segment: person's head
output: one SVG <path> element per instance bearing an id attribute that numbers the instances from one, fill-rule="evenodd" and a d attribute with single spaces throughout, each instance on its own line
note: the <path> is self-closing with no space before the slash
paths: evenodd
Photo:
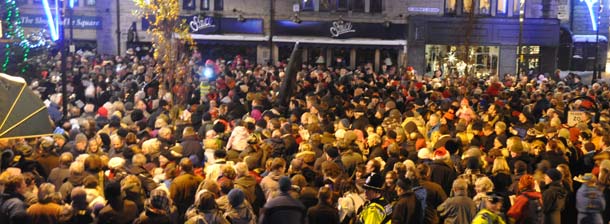
<path id="1" fill-rule="evenodd" d="M 234 208 L 238 208 L 241 204 L 242 205 L 245 200 L 245 195 L 243 191 L 237 188 L 230 190 L 227 195 L 228 200 L 230 205 Z"/>
<path id="2" fill-rule="evenodd" d="M 163 127 L 159 129 L 158 135 L 160 138 L 167 139 L 165 140 L 171 139 L 172 135 L 172 130 L 168 127 Z"/>
<path id="3" fill-rule="evenodd" d="M 235 165 L 235 171 L 238 178 L 241 177 L 250 175 L 248 174 L 249 170 L 247 164 L 244 162 L 240 162 Z"/>
<path id="4" fill-rule="evenodd" d="M 459 178 L 461 179 L 457 179 L 453 182 L 452 189 L 452 190 L 455 196 L 464 196 L 468 195 L 468 184 L 466 180 Z"/>
<path id="5" fill-rule="evenodd" d="M 0 183 L 5 186 L 4 187 L 4 192 L 7 193 L 17 193 L 23 195 L 25 194 L 27 190 L 27 186 L 25 181 L 25 177 L 19 172 L 15 172 L 8 170 L 0 174 Z"/>
<path id="6" fill-rule="evenodd" d="M 560 181 L 562 178 L 562 173 L 555 168 L 550 168 L 552 169 L 547 170 L 545 174 L 544 180 L 546 184 L 549 184 L 555 181 Z"/>
<path id="7" fill-rule="evenodd" d="M 85 151 L 87 146 L 88 140 L 85 134 L 81 133 L 80 133 L 76 135 L 75 140 L 75 147 L 77 151 L 83 152 Z"/>
<path id="8" fill-rule="evenodd" d="M 398 178 L 397 174 L 393 171 L 388 171 L 385 176 L 385 186 L 388 187 L 394 187 L 394 186 L 396 183 L 396 181 Z"/>
<path id="9" fill-rule="evenodd" d="M 286 163 L 285 160 L 279 157 L 272 159 L 271 167 L 270 167 L 272 171 L 274 171 L 282 173 L 284 172 L 286 167 Z"/>
<path id="10" fill-rule="evenodd" d="M 394 189 L 399 196 L 411 191 L 412 187 L 412 183 L 411 180 L 407 179 L 399 179 L 396 183 L 396 187 L 395 185 Z"/>
<path id="11" fill-rule="evenodd" d="M 61 199 L 55 189 L 55 185 L 51 183 L 42 183 L 39 188 L 38 191 L 38 201 L 41 203 L 48 203 L 57 201 Z"/>
<path id="12" fill-rule="evenodd" d="M 83 174 L 85 168 L 83 163 L 79 161 L 74 161 L 76 162 L 72 162 L 69 167 L 69 171 L 70 175 L 75 176 L 79 176 Z"/>
<path id="13" fill-rule="evenodd" d="M 61 154 L 59 158 L 59 162 L 60 166 L 67 167 L 69 167 L 73 160 L 73 156 L 72 153 L 69 152 L 65 152 Z"/>
<path id="14" fill-rule="evenodd" d="M 123 138 L 118 135 L 115 134 L 110 137 L 111 139 L 111 145 L 113 149 L 120 149 L 124 146 L 124 142 Z"/>
<path id="15" fill-rule="evenodd" d="M 214 194 L 212 192 L 208 191 L 204 191 L 204 192 L 200 194 L 197 207 L 199 211 L 206 212 L 211 211 L 209 210 L 217 209 L 218 207 L 217 203 L 216 203 Z"/>
<path id="16" fill-rule="evenodd" d="M 372 200 L 381 197 L 383 182 L 384 182 L 383 178 L 380 174 L 376 173 L 371 173 L 373 174 L 369 175 L 365 181 L 365 183 L 363 186 L 365 190 L 365 195 L 367 200 Z"/>
<path id="17" fill-rule="evenodd" d="M 519 192 L 531 191 L 535 190 L 535 181 L 534 177 L 528 174 L 526 174 L 520 177 L 518 184 L 518 188 Z"/>
<path id="18" fill-rule="evenodd" d="M 488 192 L 486 197 L 485 200 L 485 208 L 493 212 L 499 213 L 502 209 L 503 203 L 503 198 L 500 194 L 493 192 Z"/>
<path id="19" fill-rule="evenodd" d="M 381 169 L 381 164 L 378 160 L 372 159 L 366 163 L 366 171 L 365 169 L 366 174 L 377 173 L 379 173 Z"/>
<path id="20" fill-rule="evenodd" d="M 183 172 L 188 173 L 192 173 L 193 171 L 193 165 L 192 161 L 188 158 L 182 158 L 180 161 L 180 167 Z"/>
<path id="21" fill-rule="evenodd" d="M 330 188 L 326 186 L 324 186 L 319 189 L 317 197 L 318 197 L 318 201 L 321 203 L 323 202 L 328 204 L 332 204 L 332 192 Z"/>
<path id="22" fill-rule="evenodd" d="M 223 149 L 219 149 L 214 151 L 214 158 L 217 159 L 225 159 L 227 156 L 227 152 Z"/>
<path id="23" fill-rule="evenodd" d="M 146 156 L 140 153 L 136 154 L 132 157 L 132 165 L 135 167 L 141 167 L 145 165 L 147 161 Z"/>
<path id="24" fill-rule="evenodd" d="M 232 180 L 228 179 L 224 179 L 219 183 L 220 187 L 220 191 L 222 195 L 226 195 L 234 188 L 234 184 Z"/>
<path id="25" fill-rule="evenodd" d="M 493 162 L 492 173 L 495 174 L 502 172 L 505 173 L 509 174 L 510 172 L 510 168 L 506 160 L 503 156 L 498 156 L 500 157 L 496 157 Z"/>
<path id="26" fill-rule="evenodd" d="M 486 177 L 479 177 L 475 182 L 475 190 L 477 193 L 481 193 L 490 192 L 494 190 L 494 185 L 490 178 Z"/>
<path id="27" fill-rule="evenodd" d="M 291 180 L 290 178 L 286 176 L 282 176 L 278 181 L 279 187 L 280 192 L 285 193 L 286 193 L 291 190 L 292 184 Z"/>

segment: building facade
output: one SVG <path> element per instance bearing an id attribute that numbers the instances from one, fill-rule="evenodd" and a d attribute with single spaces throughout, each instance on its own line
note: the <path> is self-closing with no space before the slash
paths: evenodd
<path id="1" fill-rule="evenodd" d="M 286 61 L 296 41 L 303 46 L 303 59 L 309 63 L 321 62 L 333 66 L 345 66 L 352 67 L 369 62 L 377 68 L 384 64 L 413 66 L 420 74 L 441 70 L 447 73 L 465 73 L 481 75 L 502 75 L 508 73 L 514 74 L 520 66 L 522 71 L 541 72 L 551 72 L 559 66 L 557 62 L 567 51 L 573 56 L 574 47 L 566 50 L 560 38 L 561 31 L 568 30 L 571 35 L 591 35 L 591 30 L 581 30 L 584 25 L 591 26 L 587 10 L 599 3 L 594 0 L 477 0 L 180 0 L 182 5 L 182 16 L 190 26 L 192 35 L 204 55 L 213 58 L 226 58 L 237 55 L 256 63 L 274 63 Z M 99 53 L 114 54 L 123 53 L 129 48 L 142 51 L 150 47 L 147 21 L 134 15 L 135 5 L 132 0 L 78 0 L 73 16 L 74 40 L 77 46 L 96 46 Z M 41 0 L 18 0 L 22 15 L 26 33 L 45 28 Z M 599 24 L 601 36 L 607 36 L 608 28 L 606 15 Z M 605 55 L 606 49 L 604 44 L 599 55 Z M 519 52 L 523 57 L 523 63 L 518 63 Z"/>

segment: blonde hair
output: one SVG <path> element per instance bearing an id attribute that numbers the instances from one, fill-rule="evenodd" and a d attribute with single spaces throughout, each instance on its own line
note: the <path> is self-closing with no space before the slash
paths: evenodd
<path id="1" fill-rule="evenodd" d="M 475 186 L 481 186 L 482 192 L 488 192 L 493 191 L 494 187 L 494 185 L 490 178 L 484 176 L 479 178 L 475 181 Z"/>
<path id="2" fill-rule="evenodd" d="M 501 172 L 510 173 L 510 168 L 505 158 L 506 157 L 500 156 L 498 157 L 496 157 L 493 162 L 492 171 L 493 174 L 496 174 Z"/>

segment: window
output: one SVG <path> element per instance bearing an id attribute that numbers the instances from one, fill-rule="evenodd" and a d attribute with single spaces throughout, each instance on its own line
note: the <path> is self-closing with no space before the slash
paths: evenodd
<path id="1" fill-rule="evenodd" d="M 85 5 L 88 6 L 95 6 L 96 4 L 96 0 L 85 0 Z"/>
<path id="2" fill-rule="evenodd" d="M 456 11 L 457 0 L 445 0 L 445 14 L 455 15 Z"/>
<path id="3" fill-rule="evenodd" d="M 491 5 L 490 0 L 480 0 L 479 3 L 479 15 L 490 15 L 491 11 Z"/>
<path id="4" fill-rule="evenodd" d="M 497 8 L 496 15 L 501 16 L 506 16 L 507 14 L 508 4 L 508 0 L 497 0 Z"/>
<path id="5" fill-rule="evenodd" d="M 349 1 L 347 0 L 337 0 L 336 7 L 337 11 L 347 11 L 349 7 Z"/>
<path id="6" fill-rule="evenodd" d="M 224 9 L 224 7 L 223 0 L 214 0 L 214 10 L 217 11 L 223 11 Z"/>
<path id="7" fill-rule="evenodd" d="M 302 0 L 301 9 L 303 11 L 313 11 L 314 9 L 314 0 Z"/>
<path id="8" fill-rule="evenodd" d="M 196 6 L 195 4 L 196 0 L 183 0 L 182 3 L 182 8 L 185 10 L 193 10 L 197 7 Z"/>
<path id="9" fill-rule="evenodd" d="M 370 0 L 370 12 L 373 13 L 381 13 L 382 11 L 382 0 Z"/>
<path id="10" fill-rule="evenodd" d="M 208 10 L 210 9 L 209 4 L 210 4 L 209 0 L 201 0 L 200 3 L 200 10 Z"/>
<path id="11" fill-rule="evenodd" d="M 319 11 L 331 11 L 332 7 L 331 2 L 331 0 L 319 0 Z"/>
<path id="12" fill-rule="evenodd" d="M 351 5 L 350 3 L 351 9 L 352 11 L 357 12 L 364 12 L 365 10 L 365 0 L 351 0 Z"/>
<path id="13" fill-rule="evenodd" d="M 521 8 L 523 8 L 523 12 L 525 12 L 525 0 L 513 0 L 513 16 L 518 17 L 519 17 Z"/>
<path id="14" fill-rule="evenodd" d="M 462 12 L 465 14 L 469 14 L 473 12 L 474 7 L 474 3 L 473 0 L 463 0 L 463 8 Z"/>

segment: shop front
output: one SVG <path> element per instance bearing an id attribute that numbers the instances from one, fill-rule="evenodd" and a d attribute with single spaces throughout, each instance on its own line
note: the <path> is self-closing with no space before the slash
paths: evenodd
<path id="1" fill-rule="evenodd" d="M 378 70 L 384 64 L 396 66 L 404 65 L 404 55 L 406 44 L 405 24 L 396 24 L 388 22 L 380 23 L 359 23 L 347 21 L 342 19 L 333 21 L 306 21 L 280 20 L 274 21 L 274 54 L 276 61 L 286 61 L 289 57 L 295 42 L 299 42 L 303 49 L 303 61 L 307 64 L 317 64 L 322 63 L 328 66 L 353 68 L 370 63 Z"/>
<path id="2" fill-rule="evenodd" d="M 409 18 L 408 64 L 412 66 L 421 74 L 431 75 L 436 71 L 441 71 L 446 75 L 467 75 L 482 78 L 494 75 L 516 74 L 518 65 L 517 59 L 519 42 L 519 33 L 522 33 L 521 51 L 524 58 L 521 71 L 540 73 L 552 73 L 557 67 L 557 50 L 559 46 L 559 21 L 555 19 L 526 19 L 520 32 L 519 22 L 517 18 L 479 18 L 473 21 L 467 18 L 455 17 L 414 16 Z"/>
<path id="3" fill-rule="evenodd" d="M 216 59 L 221 58 L 229 61 L 238 55 L 254 64 L 265 60 L 260 56 L 258 49 L 266 44 L 268 40 L 268 36 L 264 36 L 263 23 L 263 19 L 254 19 L 215 17 L 196 15 L 192 16 L 181 16 L 186 22 L 192 37 L 195 41 L 198 49 L 204 59 Z M 148 20 L 142 19 L 142 29 L 146 30 L 149 26 Z"/>

